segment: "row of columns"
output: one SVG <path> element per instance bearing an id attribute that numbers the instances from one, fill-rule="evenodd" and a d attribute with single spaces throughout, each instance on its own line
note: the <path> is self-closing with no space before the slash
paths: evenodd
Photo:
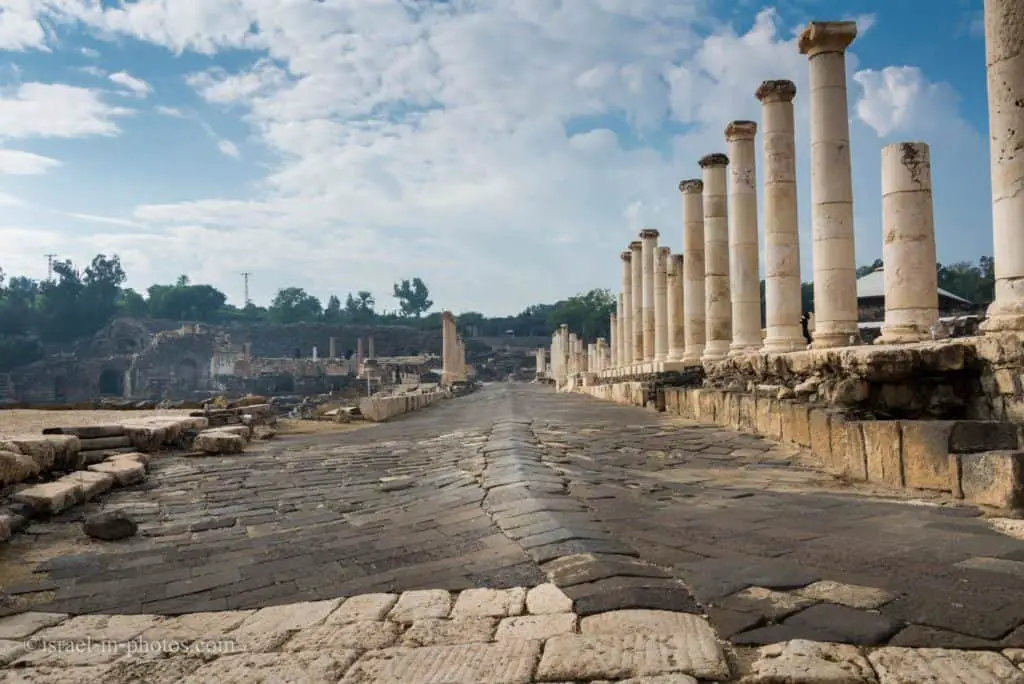
<path id="1" fill-rule="evenodd" d="M 442 375 L 441 384 L 446 387 L 454 383 L 467 380 L 467 370 L 464 343 L 457 333 L 456 319 L 450 311 L 444 311 L 441 316 L 442 322 Z"/>

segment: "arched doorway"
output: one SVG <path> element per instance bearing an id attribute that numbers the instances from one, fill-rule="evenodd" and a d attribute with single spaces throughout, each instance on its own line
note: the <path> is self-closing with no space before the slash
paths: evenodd
<path id="1" fill-rule="evenodd" d="M 99 379 L 99 391 L 102 396 L 123 396 L 124 392 L 124 374 L 120 371 L 113 369 L 104 369 L 101 373 Z"/>
<path id="2" fill-rule="evenodd" d="M 198 369 L 194 360 L 187 358 L 179 361 L 176 366 L 175 371 L 175 377 L 179 389 L 183 391 L 195 391 L 198 387 Z"/>

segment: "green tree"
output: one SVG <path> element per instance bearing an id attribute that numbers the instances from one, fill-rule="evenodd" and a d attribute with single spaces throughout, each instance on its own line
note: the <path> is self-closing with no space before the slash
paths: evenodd
<path id="1" fill-rule="evenodd" d="M 583 339 L 590 340 L 600 337 L 609 338 L 610 324 L 609 316 L 615 311 L 616 299 L 608 289 L 594 289 L 586 293 L 578 295 L 556 304 L 548 314 L 548 324 L 549 332 L 553 332 L 563 323 L 568 325 L 570 330 L 580 335 Z"/>
<path id="2" fill-rule="evenodd" d="M 150 313 L 149 308 L 149 304 L 145 298 L 133 289 L 127 288 L 122 291 L 118 304 L 119 315 L 136 318 L 147 317 Z"/>
<path id="3" fill-rule="evenodd" d="M 862 265 L 856 268 L 856 276 L 858 279 L 873 272 L 877 269 L 883 267 L 883 260 L 877 257 L 872 264 L 867 266 Z"/>
<path id="4" fill-rule="evenodd" d="M 187 276 L 182 275 L 174 285 L 153 285 L 148 288 L 150 314 L 155 317 L 173 320 L 191 320 L 205 322 L 214 322 L 219 319 L 226 302 L 226 294 L 209 285 L 191 285 Z"/>
<path id="5" fill-rule="evenodd" d="M 355 298 L 350 292 L 347 296 L 345 304 L 345 311 L 353 322 L 364 323 L 372 322 L 376 316 L 374 309 L 376 301 L 369 291 L 357 291 Z"/>
<path id="6" fill-rule="evenodd" d="M 312 322 L 318 320 L 322 313 L 322 305 L 318 298 L 305 292 L 304 288 L 294 287 L 279 289 L 267 312 L 273 322 L 284 324 L 303 322 Z"/>
<path id="7" fill-rule="evenodd" d="M 394 284 L 393 295 L 399 302 L 401 315 L 419 318 L 433 306 L 433 301 L 429 299 L 429 290 L 421 278 L 415 276 L 411 281 L 406 279 Z"/>
<path id="8" fill-rule="evenodd" d="M 323 316 L 325 321 L 331 323 L 336 323 L 341 321 L 343 317 L 341 307 L 341 303 L 338 297 L 332 294 L 329 298 L 328 303 L 324 311 Z"/>

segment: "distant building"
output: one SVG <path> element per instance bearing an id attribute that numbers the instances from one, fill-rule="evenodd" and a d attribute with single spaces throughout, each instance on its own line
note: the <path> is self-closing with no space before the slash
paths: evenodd
<path id="1" fill-rule="evenodd" d="M 859 323 L 883 323 L 885 316 L 884 277 L 883 268 L 879 268 L 857 280 L 858 318 Z M 974 312 L 977 308 L 975 304 L 966 299 L 939 287 L 938 294 L 939 317 L 942 318 L 966 315 Z"/>

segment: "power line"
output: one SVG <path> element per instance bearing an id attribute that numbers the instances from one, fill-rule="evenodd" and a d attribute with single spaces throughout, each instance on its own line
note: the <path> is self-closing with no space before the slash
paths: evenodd
<path id="1" fill-rule="evenodd" d="M 244 306 L 248 306 L 251 302 L 249 295 L 249 278 L 252 274 L 249 272 L 243 272 L 242 274 L 244 281 Z"/>
<path id="2" fill-rule="evenodd" d="M 47 280 L 52 280 L 53 266 L 53 262 L 57 254 L 48 253 L 44 255 L 47 259 L 47 265 L 48 273 Z"/>

